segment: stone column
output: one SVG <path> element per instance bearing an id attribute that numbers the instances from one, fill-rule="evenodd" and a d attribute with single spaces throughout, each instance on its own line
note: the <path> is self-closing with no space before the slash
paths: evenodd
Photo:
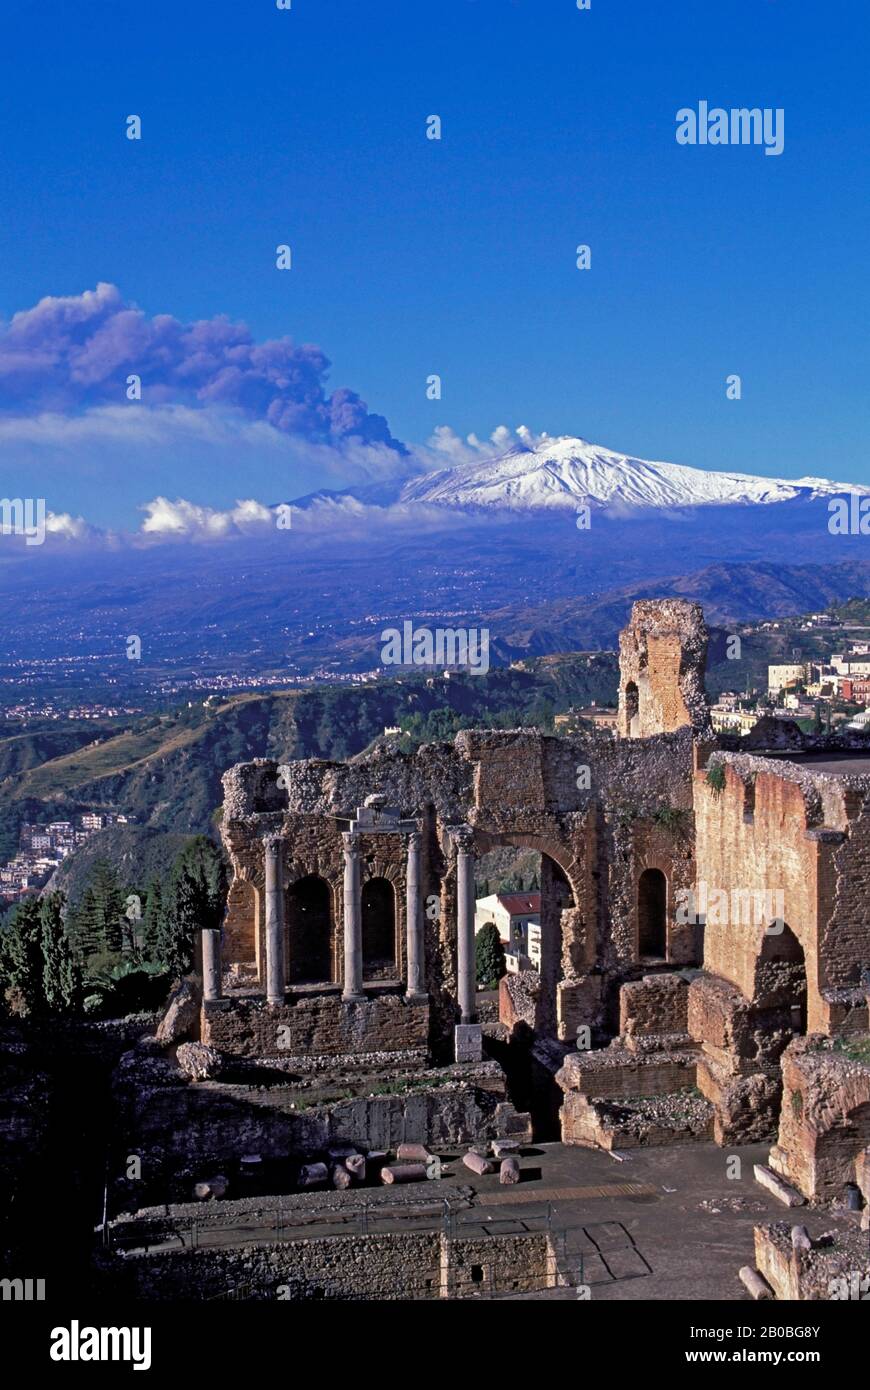
<path id="1" fill-rule="evenodd" d="M 220 929 L 207 929 L 202 932 L 202 964 L 203 996 L 204 1000 L 216 1000 L 222 997 L 221 934 Z"/>
<path id="2" fill-rule="evenodd" d="M 362 988 L 362 926 L 360 868 L 360 851 L 357 837 L 351 832 L 343 832 L 342 836 L 344 847 L 344 982 L 342 998 L 346 1001 L 362 1000 L 364 996 Z"/>
<path id="3" fill-rule="evenodd" d="M 421 890 L 421 834 L 415 831 L 408 836 L 406 875 L 406 999 L 411 1000 L 425 998 L 425 959 L 423 913 Z"/>
<path id="4" fill-rule="evenodd" d="M 266 986 L 267 1004 L 280 1004 L 284 1002 L 285 994 L 284 903 L 282 840 L 278 837 L 271 837 L 265 841 L 265 916 L 266 938 Z"/>
<path id="5" fill-rule="evenodd" d="M 476 1022 L 476 984 L 474 920 L 475 908 L 473 833 L 469 827 L 463 827 L 455 833 L 457 851 L 457 989 L 461 1023 L 467 1024 Z"/>

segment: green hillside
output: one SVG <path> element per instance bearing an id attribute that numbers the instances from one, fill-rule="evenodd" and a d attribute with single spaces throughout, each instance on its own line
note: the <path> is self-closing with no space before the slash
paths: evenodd
<path id="1" fill-rule="evenodd" d="M 616 698 L 616 662 L 613 653 L 570 654 L 528 661 L 522 669 L 498 669 L 481 676 L 411 675 L 365 685 L 328 686 L 301 691 L 238 695 L 211 707 L 183 708 L 166 715 L 143 717 L 116 733 L 104 728 L 86 730 L 92 736 L 85 745 L 78 737 L 29 743 L 27 752 L 6 753 L 5 776 L 0 787 L 0 856 L 13 854 L 21 821 L 60 818 L 94 807 L 135 815 L 138 827 L 186 835 L 209 832 L 223 797 L 221 774 L 235 763 L 263 756 L 284 760 L 313 756 L 342 759 L 357 755 L 388 727 L 416 714 L 426 717 L 440 710 L 453 711 L 465 721 L 488 722 L 494 715 L 516 723 L 535 722 L 542 710 Z"/>
<path id="2" fill-rule="evenodd" d="M 153 878 L 164 876 L 167 868 L 192 837 L 182 834 L 135 826 L 113 826 L 94 834 L 73 854 L 60 865 L 50 885 L 52 889 L 62 891 L 72 903 L 79 899 L 95 863 L 101 858 L 107 859 L 116 871 L 119 883 L 124 893 L 146 889 Z"/>

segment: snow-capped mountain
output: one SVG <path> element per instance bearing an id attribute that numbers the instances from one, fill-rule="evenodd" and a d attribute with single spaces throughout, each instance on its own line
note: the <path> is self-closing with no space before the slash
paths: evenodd
<path id="1" fill-rule="evenodd" d="M 614 509 L 619 507 L 644 508 L 677 508 L 718 505 L 767 504 L 803 498 L 814 498 L 854 491 L 869 494 L 870 488 L 815 478 L 783 480 L 732 472 L 719 472 L 627 456 L 571 436 L 543 440 L 533 449 L 516 449 L 497 457 L 465 463 L 418 476 L 403 484 L 400 495 L 401 502 L 423 502 L 451 507 L 524 510 L 546 508 L 576 509 L 583 503 Z"/>

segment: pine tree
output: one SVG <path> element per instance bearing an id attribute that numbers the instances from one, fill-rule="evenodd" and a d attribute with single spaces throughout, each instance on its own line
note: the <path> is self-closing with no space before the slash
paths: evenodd
<path id="1" fill-rule="evenodd" d="M 70 943 L 66 930 L 63 915 L 65 899 L 62 893 L 53 892 L 41 901 L 40 912 L 43 993 L 46 1007 L 50 1012 L 62 1014 L 74 1012 L 78 1006 L 80 995 L 80 983 L 79 972 L 74 962 Z"/>
<path id="2" fill-rule="evenodd" d="M 106 859 L 98 859 L 94 863 L 83 894 L 71 917 L 71 931 L 78 956 L 85 961 L 92 955 L 120 953 L 122 946 L 122 920 L 124 916 L 125 903 L 114 869 Z"/>

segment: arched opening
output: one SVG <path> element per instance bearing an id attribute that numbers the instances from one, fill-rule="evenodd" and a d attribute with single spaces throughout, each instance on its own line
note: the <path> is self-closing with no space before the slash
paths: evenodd
<path id="1" fill-rule="evenodd" d="M 641 959 L 654 960 L 665 960 L 667 955 L 667 879 L 660 869 L 646 869 L 640 876 L 638 883 L 637 910 L 638 922 L 638 954 Z"/>
<path id="2" fill-rule="evenodd" d="M 287 892 L 287 975 L 289 984 L 324 983 L 333 980 L 332 945 L 333 935 L 330 887 L 324 879 L 312 874 L 295 881 Z"/>
<path id="3" fill-rule="evenodd" d="M 479 831 L 480 852 L 475 865 L 476 889 L 475 923 L 478 934 L 491 921 L 498 927 L 505 955 L 505 972 L 496 991 L 489 991 L 478 973 L 477 1015 L 486 1021 L 498 1018 L 509 1028 L 510 1038 L 498 1056 L 507 1073 L 509 1097 L 518 1110 L 531 1112 L 535 1140 L 552 1141 L 559 1137 L 558 1109 L 564 1097 L 552 1074 L 534 1055 L 532 1046 L 536 1038 L 574 1040 L 574 1028 L 561 1017 L 561 989 L 564 975 L 563 914 L 576 906 L 572 887 L 563 866 L 548 854 L 540 837 L 532 833 Z M 572 863 L 567 852 L 563 862 Z"/>
<path id="4" fill-rule="evenodd" d="M 806 1032 L 807 1010 L 807 987 L 804 951 L 795 933 L 781 918 L 769 924 L 764 933 L 755 971 L 755 1001 L 756 1007 L 788 1012 L 788 1019 L 784 1020 L 793 1033 L 802 1034 Z"/>
<path id="5" fill-rule="evenodd" d="M 634 724 L 639 712 L 639 690 L 636 682 L 630 681 L 625 688 L 625 704 L 626 726 L 629 733 L 635 732 Z"/>
<path id="6" fill-rule="evenodd" d="M 817 1195 L 826 1200 L 842 1197 L 847 1184 L 854 1183 L 855 1158 L 870 1142 L 870 1100 L 859 1103 L 845 1113 L 839 1112 L 828 1129 L 817 1137 L 815 1145 L 815 1179 Z"/>
<path id="7" fill-rule="evenodd" d="M 362 936 L 363 980 L 393 979 L 397 974 L 396 945 L 395 894 L 389 879 L 376 877 L 367 880 L 362 887 Z"/>

